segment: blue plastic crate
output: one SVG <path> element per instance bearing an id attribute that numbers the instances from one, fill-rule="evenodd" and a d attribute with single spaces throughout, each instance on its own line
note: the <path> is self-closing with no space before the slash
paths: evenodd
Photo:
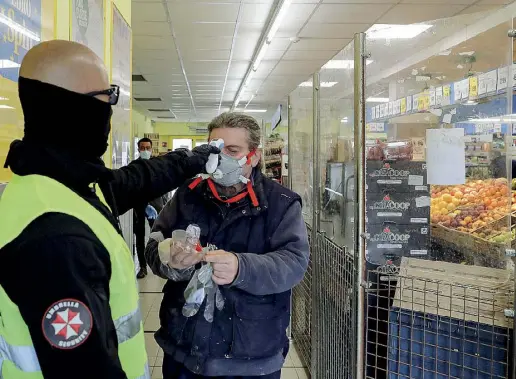
<path id="1" fill-rule="evenodd" d="M 390 312 L 389 325 L 388 379 L 447 379 L 451 378 L 466 379 L 504 379 L 508 377 L 508 354 L 510 331 L 504 328 L 455 319 L 431 314 L 425 314 L 397 308 L 392 308 Z"/>

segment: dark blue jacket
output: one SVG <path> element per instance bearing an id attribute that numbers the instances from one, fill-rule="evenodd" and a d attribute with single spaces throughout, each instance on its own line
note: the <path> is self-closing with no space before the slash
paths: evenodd
<path id="1" fill-rule="evenodd" d="M 236 253 L 239 260 L 239 273 L 233 285 L 220 287 L 225 300 L 225 307 L 220 311 L 216 310 L 213 323 L 206 322 L 202 307 L 195 317 L 185 318 L 181 311 L 184 304 L 184 292 L 193 270 L 177 271 L 164 287 L 164 297 L 160 313 L 161 328 L 156 334 L 156 339 L 165 352 L 187 367 L 192 372 L 207 376 L 244 375 L 264 375 L 280 370 L 283 364 L 283 354 L 288 344 L 286 330 L 289 325 L 291 289 L 301 281 L 308 265 L 309 253 L 307 233 L 301 210 L 301 201 L 298 195 L 265 177 L 260 173 L 255 173 L 253 178 L 259 206 L 255 207 L 246 199 L 230 206 L 217 201 L 203 183 L 192 191 L 186 185 L 180 188 L 161 213 L 154 227 L 146 252 L 148 262 L 154 273 L 165 276 L 157 251 L 157 235 L 162 234 L 163 238 L 169 238 L 174 229 L 185 229 L 190 224 L 197 224 L 201 229 L 201 242 L 203 246 L 209 243 L 220 249 Z"/>

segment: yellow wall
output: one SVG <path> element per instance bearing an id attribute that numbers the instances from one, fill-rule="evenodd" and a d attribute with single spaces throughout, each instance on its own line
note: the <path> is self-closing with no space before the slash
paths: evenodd
<path id="1" fill-rule="evenodd" d="M 207 135 L 201 135 L 193 133 L 188 126 L 207 127 L 208 123 L 204 122 L 171 122 L 167 123 L 163 122 L 155 122 L 153 129 L 155 133 L 159 133 L 160 137 L 160 152 L 166 152 L 168 149 L 172 149 L 173 143 L 173 138 L 188 139 L 192 139 L 192 146 L 195 147 L 195 141 L 207 141 Z M 163 142 L 167 142 L 167 147 L 162 147 Z"/>
<path id="2" fill-rule="evenodd" d="M 10 171 L 2 168 L 10 144 L 13 140 L 23 137 L 23 117 L 17 94 L 17 83 L 0 76 L 0 98 L 9 100 L 0 100 L 0 105 L 7 105 L 14 109 L 0 109 L 0 182 L 8 181 L 11 175 Z M 70 40 L 70 10 L 71 0 L 41 0 L 41 40 L 59 39 Z M 111 55 L 111 41 L 112 9 L 115 4 L 127 22 L 131 23 L 131 0 L 105 0 L 105 50 L 104 59 L 107 67 L 110 67 Z M 26 43 L 17 32 L 10 30 L 8 37 L 13 36 L 13 42 L 5 41 L 0 37 L 0 44 L 7 44 L 13 51 L 12 59 L 16 62 L 21 63 L 21 56 L 27 51 L 23 47 Z M 0 1 L 0 8 L 4 3 L 8 5 L 11 1 Z M 10 10 L 4 9 L 6 13 Z"/>
<path id="3" fill-rule="evenodd" d="M 143 138 L 145 133 L 154 133 L 154 129 L 152 127 L 151 119 L 145 115 L 141 112 L 132 108 L 132 131 L 134 137 Z"/>

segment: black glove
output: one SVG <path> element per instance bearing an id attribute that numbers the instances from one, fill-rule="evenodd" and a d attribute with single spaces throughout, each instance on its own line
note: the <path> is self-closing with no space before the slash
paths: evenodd
<path id="1" fill-rule="evenodd" d="M 206 157 L 206 161 L 207 160 L 210 154 L 220 154 L 220 149 L 214 146 L 208 144 L 204 144 L 194 148 L 192 151 L 193 154 L 200 155 Z"/>
<path id="2" fill-rule="evenodd" d="M 209 158 L 210 154 L 220 154 L 220 149 L 214 146 L 211 146 L 207 144 L 195 147 L 191 152 L 187 149 L 176 149 L 175 152 L 180 152 L 186 155 L 186 159 L 188 163 L 188 172 L 193 176 L 201 172 L 205 173 L 205 166 Z"/>

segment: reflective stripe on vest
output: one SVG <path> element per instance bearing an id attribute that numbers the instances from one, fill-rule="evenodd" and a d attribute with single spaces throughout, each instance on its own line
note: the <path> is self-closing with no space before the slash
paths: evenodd
<path id="1" fill-rule="evenodd" d="M 29 372 L 37 372 L 41 371 L 40 364 L 34 349 L 32 346 L 12 346 L 8 344 L 2 336 L 0 336 L 0 379 L 2 376 L 2 365 L 4 360 L 7 360 L 13 363 L 20 371 Z"/>
<path id="2" fill-rule="evenodd" d="M 140 330 L 141 326 L 141 314 L 139 308 L 127 315 L 122 316 L 114 321 L 118 342 L 120 344 L 132 338 L 137 335 Z"/>
<path id="3" fill-rule="evenodd" d="M 33 346 L 15 346 L 8 344 L 4 338 L 0 335 L 0 379 L 2 378 L 2 365 L 4 361 L 9 361 L 13 363 L 18 370 L 29 373 L 42 371 L 41 370 L 37 354 Z M 119 345 L 120 344 L 131 339 L 137 335 L 141 328 L 141 315 L 138 308 L 129 314 L 121 317 L 114 321 Z M 145 366 L 145 374 L 135 379 L 145 379 L 150 378 L 148 363 Z"/>

